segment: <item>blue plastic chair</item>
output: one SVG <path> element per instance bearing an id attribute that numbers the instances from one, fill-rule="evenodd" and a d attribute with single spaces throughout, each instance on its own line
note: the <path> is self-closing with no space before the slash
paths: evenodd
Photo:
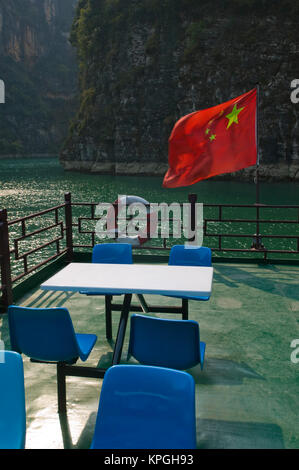
<path id="1" fill-rule="evenodd" d="M 92 253 L 92 263 L 107 264 L 133 264 L 132 249 L 132 245 L 125 243 L 103 243 L 94 246 Z M 79 292 L 82 294 L 89 295 L 108 295 L 92 291 L 84 290 Z M 110 295 L 122 295 L 117 293 L 109 294 Z"/>
<path id="2" fill-rule="evenodd" d="M 204 266 L 208 267 L 212 266 L 212 253 L 210 248 L 206 247 L 197 247 L 181 245 L 176 245 L 171 248 L 169 258 L 168 264 L 174 266 Z M 173 297 L 191 300 L 206 301 L 210 299 L 210 296 L 185 296 L 167 295 L 167 297 Z"/>
<path id="3" fill-rule="evenodd" d="M 185 370 L 200 364 L 202 370 L 203 369 L 206 344 L 200 340 L 200 329 L 198 323 L 192 320 L 181 320 L 165 319 L 134 314 L 131 317 L 129 346 L 128 349 L 128 360 L 131 355 L 142 364 Z"/>
<path id="4" fill-rule="evenodd" d="M 212 266 L 212 256 L 211 249 L 206 247 L 196 247 L 192 246 L 190 247 L 182 245 L 176 245 L 171 248 L 168 262 L 169 266 Z M 166 297 L 178 298 L 182 300 L 182 308 L 180 312 L 183 320 L 188 320 L 188 300 L 206 301 L 209 300 L 210 296 L 186 296 L 171 294 L 167 294 Z M 139 300 L 142 306 L 143 304 L 143 311 L 147 314 L 150 310 L 143 298 Z"/>
<path id="5" fill-rule="evenodd" d="M 188 373 L 165 368 L 136 365 L 117 365 L 112 367 L 105 373 L 101 392 L 94 434 L 91 449 L 196 449 L 195 385 L 193 377 Z"/>
<path id="6" fill-rule="evenodd" d="M 8 313 L 11 347 L 16 352 L 22 353 L 31 358 L 32 362 L 44 362 L 57 363 L 58 403 L 60 412 L 66 412 L 65 395 L 65 376 L 63 373 L 63 366 L 66 364 L 74 364 L 79 358 L 83 361 L 86 361 L 98 337 L 93 334 L 81 334 L 75 333 L 69 311 L 65 308 L 33 308 L 14 306 L 8 306 Z"/>
<path id="7" fill-rule="evenodd" d="M 102 243 L 94 246 L 92 253 L 92 263 L 123 264 L 133 264 L 132 249 L 132 245 L 125 243 Z M 92 291 L 83 290 L 79 293 L 90 296 L 99 295 L 105 295 L 105 302 L 106 324 L 106 335 L 107 339 L 112 339 L 112 315 L 111 304 L 113 295 L 122 295 L 118 293 L 114 293 L 104 294 Z"/>
<path id="8" fill-rule="evenodd" d="M 26 419 L 25 396 L 23 363 L 21 355 L 15 352 L 9 351 L 0 351 L 0 449 L 25 449 L 26 425 Z"/>

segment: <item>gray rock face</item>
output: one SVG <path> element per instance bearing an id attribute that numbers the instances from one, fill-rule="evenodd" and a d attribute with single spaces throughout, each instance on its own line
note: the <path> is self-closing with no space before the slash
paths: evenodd
<path id="1" fill-rule="evenodd" d="M 5 81 L 6 95 L 6 103 L 0 107 L 1 124 L 0 129 L 0 155 L 59 153 L 68 129 L 68 123 L 73 114 L 77 89 L 77 67 L 75 53 L 69 41 L 69 33 L 75 11 L 76 0 L 0 0 L 0 78 Z"/>
<path id="2" fill-rule="evenodd" d="M 261 2 L 237 0 L 216 2 L 185 0 L 138 1 L 130 0 L 110 2 L 109 9 L 106 1 L 93 2 L 81 1 L 73 27 L 72 40 L 77 49 L 80 65 L 81 104 L 71 127 L 68 139 L 61 153 L 63 168 L 102 173 L 133 174 L 164 174 L 167 168 L 167 154 L 168 138 L 175 122 L 183 115 L 224 102 L 251 89 L 260 82 L 259 127 L 261 168 L 261 177 L 277 179 L 298 179 L 299 106 L 291 102 L 291 81 L 299 76 L 297 19 L 299 10 L 291 1 L 283 0 L 277 5 L 267 1 Z M 247 179 L 251 170 L 237 172 L 235 177 Z"/>

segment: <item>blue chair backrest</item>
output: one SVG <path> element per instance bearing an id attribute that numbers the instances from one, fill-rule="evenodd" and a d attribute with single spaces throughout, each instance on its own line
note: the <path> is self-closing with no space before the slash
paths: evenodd
<path id="1" fill-rule="evenodd" d="M 105 243 L 99 244 L 94 246 L 92 254 L 92 263 L 123 264 L 133 264 L 132 253 L 132 245 L 125 243 Z"/>
<path id="2" fill-rule="evenodd" d="M 169 258 L 169 265 L 184 266 L 212 266 L 212 256 L 211 249 L 207 247 L 200 247 L 180 245 L 176 245 L 171 248 Z"/>
<path id="3" fill-rule="evenodd" d="M 26 425 L 25 393 L 24 388 L 24 379 L 23 362 L 20 354 L 10 351 L 0 351 L 0 449 L 23 449 L 25 445 Z"/>
<path id="4" fill-rule="evenodd" d="M 183 370 L 191 368 L 200 363 L 200 353 L 199 349 L 200 337 L 199 326 L 197 322 L 192 320 L 181 320 L 165 319 L 134 314 L 131 317 L 130 338 L 129 343 L 128 355 L 132 355 L 136 359 L 142 364 L 172 368 Z"/>
<path id="5" fill-rule="evenodd" d="M 92 448 L 113 449 L 163 449 L 196 448 L 195 397 L 195 387 L 193 377 L 187 373 L 164 368 L 135 365 L 117 365 L 111 367 L 104 375 Z"/>
<path id="6" fill-rule="evenodd" d="M 34 308 L 14 306 L 8 306 L 8 313 L 11 347 L 15 351 L 22 353 L 35 360 L 59 362 L 60 361 L 69 361 L 78 357 L 78 347 L 72 321 L 67 308 Z"/>

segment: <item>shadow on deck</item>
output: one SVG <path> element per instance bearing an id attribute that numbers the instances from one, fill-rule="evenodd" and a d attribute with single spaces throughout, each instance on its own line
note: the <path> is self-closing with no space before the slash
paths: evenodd
<path id="1" fill-rule="evenodd" d="M 196 367 L 189 371 L 195 379 L 197 398 L 197 421 L 198 447 L 204 449 L 278 449 L 299 447 L 298 418 L 298 365 L 291 362 L 291 341 L 299 337 L 298 324 L 299 317 L 298 266 L 274 266 L 221 264 L 216 262 L 212 296 L 209 302 L 190 302 L 189 317 L 200 323 L 201 338 L 207 345 L 205 366 L 203 371 Z M 33 364 L 24 356 L 26 396 L 27 426 L 26 449 L 38 449 L 89 448 L 92 439 L 102 380 L 67 376 L 67 416 L 59 416 L 57 412 L 56 369 L 54 365 Z M 104 318 L 104 299 L 100 297 L 87 297 L 76 293 L 46 292 L 36 288 L 27 293 L 17 304 L 32 307 L 64 306 L 69 309 L 76 332 L 96 333 L 99 338 L 86 366 L 108 367 L 111 363 L 113 344 L 106 341 Z M 5 342 L 6 349 L 10 349 L 7 318 L 5 314 L 0 321 L 1 339 Z M 176 304 L 176 300 L 164 297 L 145 296 L 151 304 Z M 121 363 L 127 363 L 128 326 Z M 115 339 L 119 317 L 119 313 L 113 313 L 113 335 Z"/>

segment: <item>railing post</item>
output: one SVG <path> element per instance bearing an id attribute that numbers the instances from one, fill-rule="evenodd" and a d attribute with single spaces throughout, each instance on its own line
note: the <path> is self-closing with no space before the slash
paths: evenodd
<path id="1" fill-rule="evenodd" d="M 70 262 L 73 260 L 73 241 L 72 220 L 72 212 L 71 197 L 71 193 L 65 193 L 65 221 L 66 239 L 67 257 L 67 261 Z"/>
<path id="2" fill-rule="evenodd" d="M 260 205 L 256 203 L 255 205 L 256 209 L 256 234 L 254 235 L 251 247 L 251 249 L 258 250 L 264 250 L 265 248 L 262 242 L 262 238 L 260 234 L 260 221 L 259 223 L 260 217 Z"/>
<path id="3" fill-rule="evenodd" d="M 2 307 L 6 308 L 13 303 L 12 283 L 11 268 L 10 258 L 9 237 L 7 218 L 7 212 L 5 208 L 0 211 L 0 258 L 2 294 Z"/>

